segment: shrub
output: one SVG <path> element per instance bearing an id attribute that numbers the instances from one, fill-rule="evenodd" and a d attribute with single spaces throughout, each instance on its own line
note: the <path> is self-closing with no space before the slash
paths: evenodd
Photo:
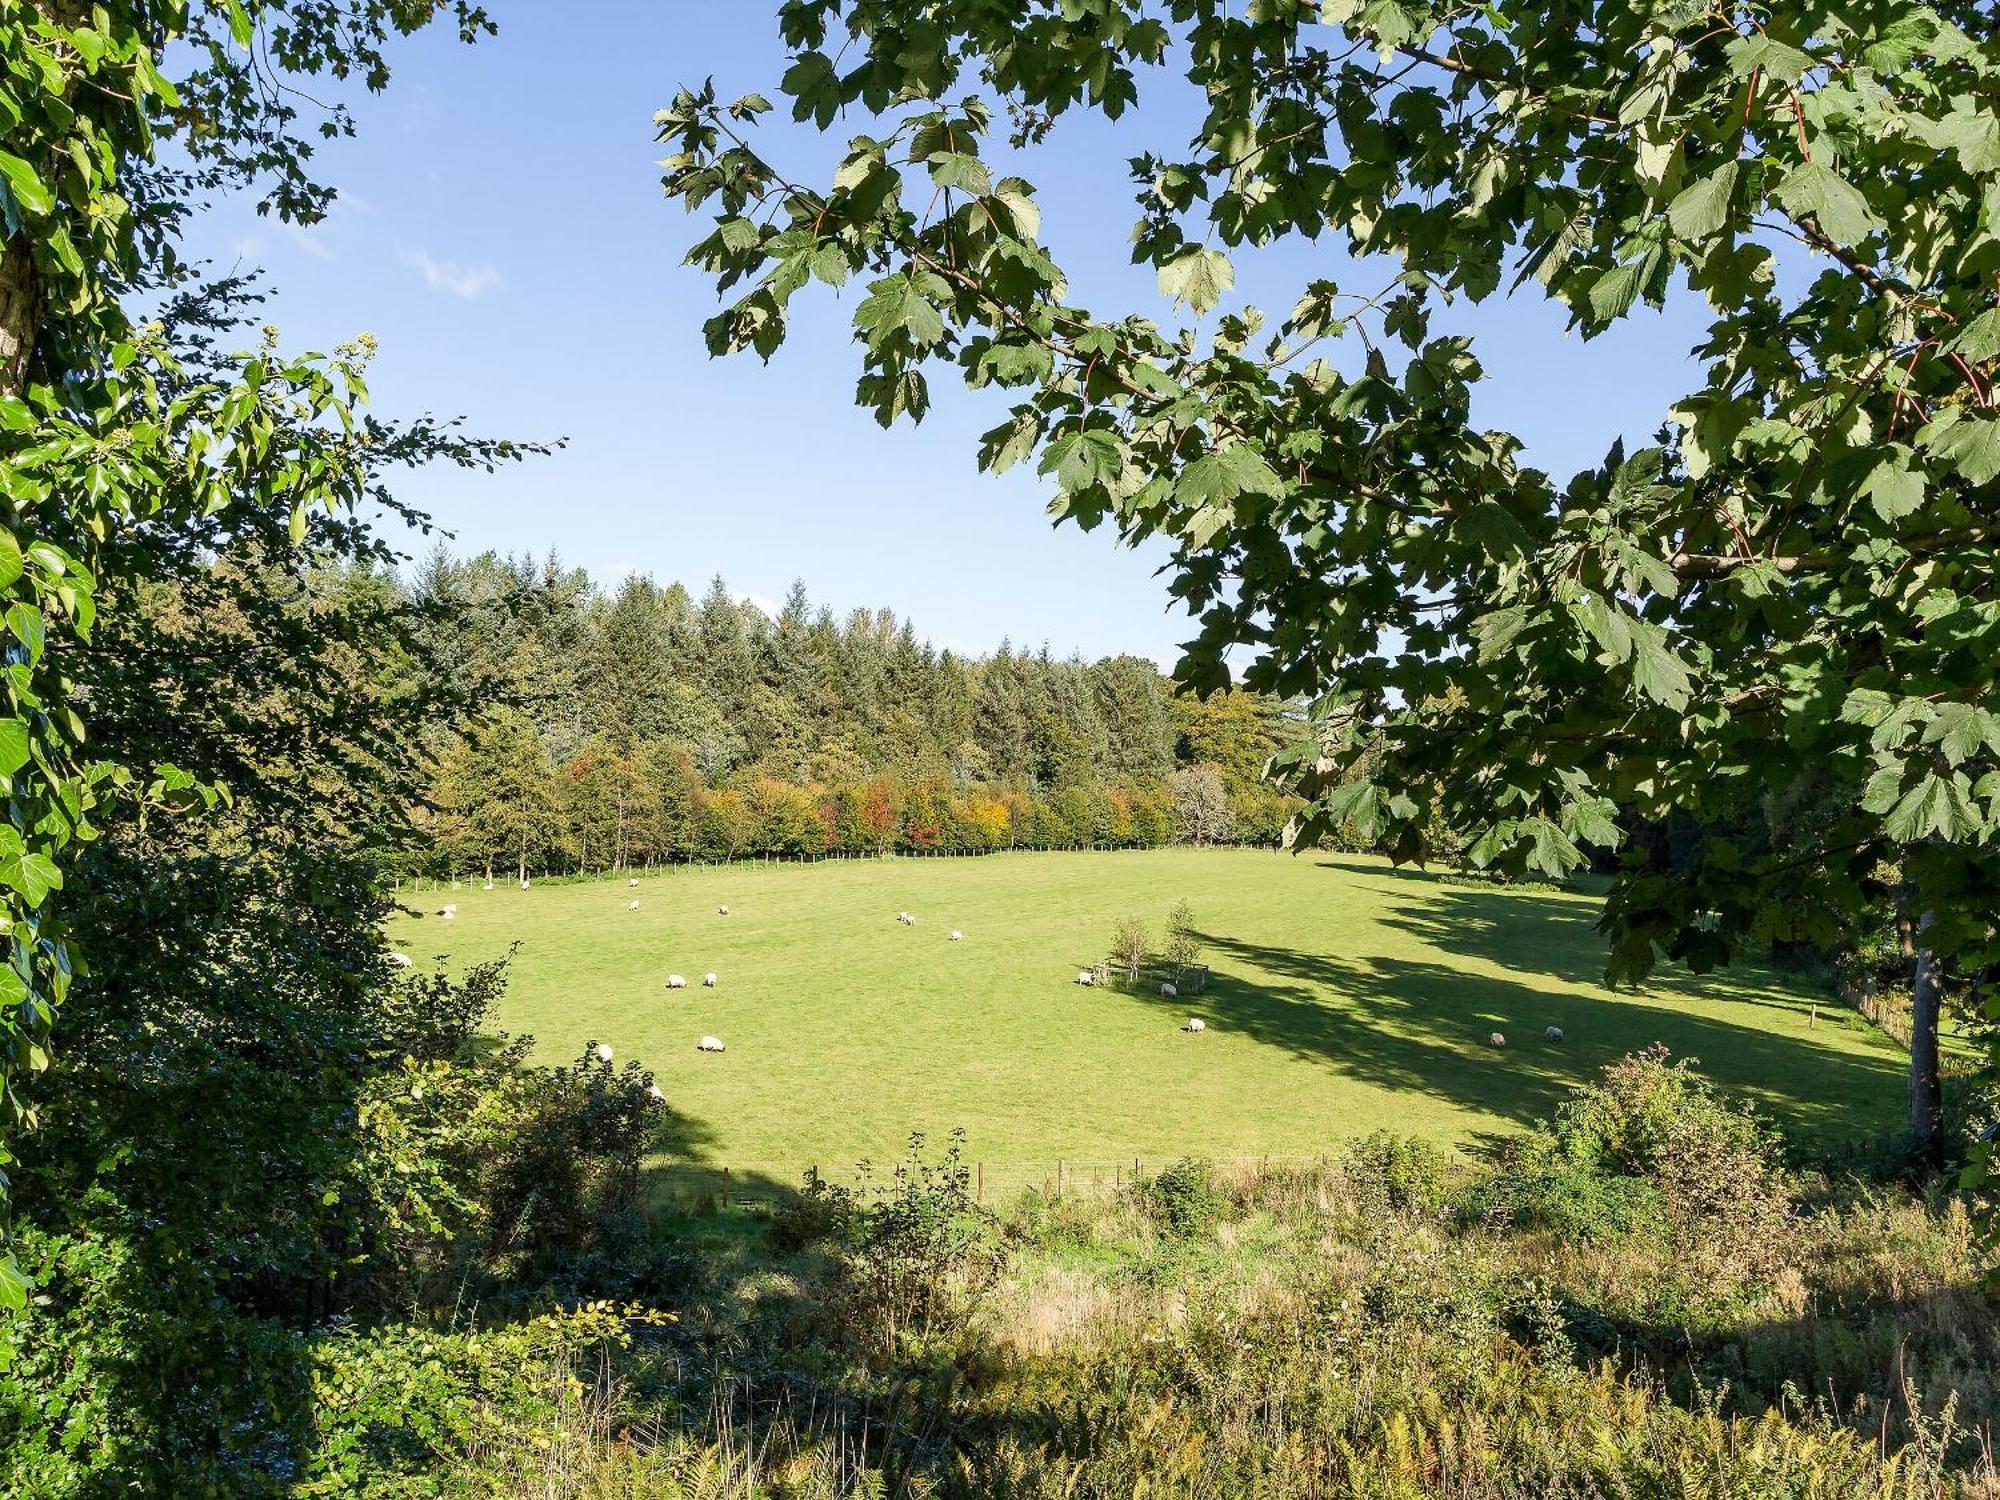
<path id="1" fill-rule="evenodd" d="M 1115 925 L 1111 940 L 1111 958 L 1124 970 L 1129 981 L 1136 984 L 1151 949 L 1151 937 L 1143 920 L 1135 916 L 1122 917 Z"/>
<path id="2" fill-rule="evenodd" d="M 1202 1159 L 1182 1158 L 1151 1177 L 1135 1183 L 1131 1191 L 1143 1214 L 1166 1239 L 1180 1241 L 1211 1233 L 1222 1214 L 1227 1200 L 1215 1181 L 1212 1166 Z"/>
<path id="3" fill-rule="evenodd" d="M 1339 1162 L 1350 1185 L 1365 1199 L 1397 1212 L 1431 1216 L 1443 1210 L 1449 1195 L 1450 1156 L 1443 1149 L 1428 1141 L 1379 1131 L 1347 1146 Z"/>
<path id="4" fill-rule="evenodd" d="M 840 1315 L 847 1331 L 878 1352 L 893 1350 L 906 1336 L 919 1339 L 957 1326 L 971 1296 L 991 1286 L 1004 1266 L 995 1220 L 974 1197 L 971 1169 L 964 1163 L 964 1133 L 954 1130 L 938 1157 L 927 1156 L 925 1135 L 913 1131 L 907 1157 L 882 1181 L 868 1162 L 860 1163 L 853 1188 L 811 1176 L 787 1232 L 825 1235 L 841 1253 Z"/>

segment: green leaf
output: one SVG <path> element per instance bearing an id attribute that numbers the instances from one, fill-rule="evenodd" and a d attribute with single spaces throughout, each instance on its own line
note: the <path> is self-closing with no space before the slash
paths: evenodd
<path id="1" fill-rule="evenodd" d="M 54 198 L 30 164 L 19 157 L 0 149 L 0 173 L 16 203 L 32 215 L 41 216 L 49 214 L 54 206 Z"/>
<path id="2" fill-rule="evenodd" d="M 2000 720 L 1983 708 L 1971 703 L 1949 701 L 1936 705 L 1934 716 L 1923 737 L 1923 744 L 1937 746 L 1950 765 L 1957 766 L 1987 748 L 2000 752 Z"/>
<path id="3" fill-rule="evenodd" d="M 929 167 L 932 178 L 941 187 L 960 190 L 978 196 L 986 195 L 992 189 L 992 180 L 987 166 L 978 157 L 958 152 L 940 152 L 929 158 Z"/>
<path id="4" fill-rule="evenodd" d="M 1953 409 L 1926 426 L 1919 434 L 1919 440 L 1927 450 L 1949 464 L 1972 485 L 1983 485 L 2000 476 L 2000 418 Z"/>
<path id="5" fill-rule="evenodd" d="M 1772 196 L 1795 220 L 1811 217 L 1828 237 L 1845 247 L 1859 244 L 1878 224 L 1865 199 L 1851 183 L 1822 162 L 1808 161 L 1795 168 L 1773 191 Z"/>
<path id="6" fill-rule="evenodd" d="M 1884 821 L 1883 830 L 1887 838 L 1900 843 L 1914 843 L 1934 835 L 1951 841 L 1978 830 L 1979 818 L 1969 799 L 1969 787 L 1964 776 L 1956 771 L 1947 777 L 1930 772 L 1899 801 Z"/>
<path id="7" fill-rule="evenodd" d="M 1777 40 L 1766 33 L 1760 32 L 1754 35 L 1741 37 L 1727 45 L 1726 56 L 1731 71 L 1737 78 L 1747 78 L 1752 72 L 1761 70 L 1764 76 L 1785 83 L 1797 83 L 1813 65 L 1813 59 L 1803 51 Z"/>
<path id="8" fill-rule="evenodd" d="M 1894 522 L 1919 510 L 1924 502 L 1927 481 L 1921 470 L 1911 468 L 1900 454 L 1882 459 L 1872 470 L 1860 493 L 1869 499 L 1876 513 L 1885 521 Z"/>
<path id="9" fill-rule="evenodd" d="M 1634 630 L 1633 675 L 1635 684 L 1641 692 L 1663 706 L 1678 712 L 1686 707 L 1691 694 L 1691 679 L 1683 660 L 1665 644 L 1664 633 L 1647 621 L 1637 620 L 1632 622 Z"/>
<path id="10" fill-rule="evenodd" d="M 1967 323 L 1948 347 L 1972 362 L 1980 363 L 2000 357 L 2000 308 L 1990 308 Z"/>
<path id="11" fill-rule="evenodd" d="M 1160 266 L 1158 273 L 1158 284 L 1162 293 L 1172 298 L 1176 305 L 1184 301 L 1199 315 L 1211 310 L 1233 286 L 1233 269 L 1227 257 L 1218 251 L 1193 247 Z"/>
<path id="12" fill-rule="evenodd" d="M 1737 162 L 1732 159 L 1715 172 L 1690 184 L 1673 199 L 1668 209 L 1668 218 L 1674 234 L 1683 240 L 1694 241 L 1704 239 L 1720 231 L 1726 223 L 1738 172 Z"/>
<path id="13" fill-rule="evenodd" d="M 29 725 L 23 720 L 18 718 L 0 718 L 0 776 L 10 777 L 29 763 L 31 756 L 31 742 Z"/>
<path id="14" fill-rule="evenodd" d="M 227 22 L 231 37 L 239 47 L 249 49 L 254 37 L 254 29 L 252 21 L 240 0 L 226 0 Z"/>

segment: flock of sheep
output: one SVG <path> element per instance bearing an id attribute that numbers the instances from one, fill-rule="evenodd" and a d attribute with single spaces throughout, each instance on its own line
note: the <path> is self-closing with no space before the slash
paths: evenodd
<path id="1" fill-rule="evenodd" d="M 697 1050 L 707 1053 L 723 1053 L 726 1045 L 714 1035 L 703 1035 L 696 1044 Z M 1205 1020 L 1190 1016 L 1180 1030 L 1195 1035 L 1206 1031 Z M 1097 985 L 1096 970 L 1087 969 L 1077 972 L 1076 983 L 1084 988 Z M 1566 1040 L 1562 1027 L 1552 1025 L 1545 1028 L 1544 1039 L 1556 1045 Z M 665 988 L 672 990 L 687 988 L 688 981 L 682 974 L 669 973 Z M 1178 999 L 1178 987 L 1170 981 L 1159 985 L 1159 993 L 1162 999 Z M 1507 1046 L 1506 1034 L 1496 1030 L 1488 1034 L 1488 1046 L 1497 1049 Z M 389 959 L 395 967 L 408 968 L 413 962 L 407 954 L 393 951 Z M 918 919 L 907 910 L 896 914 L 897 924 L 914 928 Z M 436 915 L 445 920 L 456 919 L 456 903 L 439 907 Z M 718 988 L 719 978 L 715 972 L 707 972 L 702 979 L 703 987 L 711 989 Z M 601 1061 L 608 1063 L 611 1057 L 611 1047 L 598 1043 L 594 1050 Z M 948 942 L 963 941 L 963 932 L 954 928 L 948 935 Z M 632 898 L 626 909 L 636 913 L 640 908 L 640 900 Z M 656 1086 L 649 1086 L 648 1094 L 657 1099 L 665 1098 Z M 717 907 L 717 915 L 727 918 L 731 909 L 725 904 Z M 641 882 L 635 878 L 628 880 L 628 888 L 637 888 Z M 494 888 L 490 881 L 483 888 L 490 891 Z"/>

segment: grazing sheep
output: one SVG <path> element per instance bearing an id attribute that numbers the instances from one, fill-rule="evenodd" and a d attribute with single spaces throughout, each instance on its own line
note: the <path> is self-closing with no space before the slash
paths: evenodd
<path id="1" fill-rule="evenodd" d="M 1205 1033 L 1205 1021 L 1200 1018 L 1190 1018 L 1182 1030 L 1191 1033 Z"/>
<path id="2" fill-rule="evenodd" d="M 1084 970 L 1078 973 L 1076 980 L 1077 984 L 1088 987 L 1094 985 L 1095 981 L 1094 971 Z"/>
<path id="3" fill-rule="evenodd" d="M 949 941 L 954 942 L 959 942 L 963 940 L 962 932 L 958 930 L 952 930 L 949 935 Z"/>
<path id="4" fill-rule="evenodd" d="M 437 914 L 441 917 L 450 917 L 455 916 L 457 909 L 455 904 L 446 904 L 437 909 Z"/>
<path id="5" fill-rule="evenodd" d="M 1565 1033 L 1561 1027 L 1552 1025 L 1545 1029 L 1545 1039 L 1552 1043 L 1562 1043 L 1565 1039 Z"/>
<path id="6" fill-rule="evenodd" d="M 637 899 L 629 901 L 627 911 L 636 911 L 640 909 L 640 903 Z"/>
<path id="7" fill-rule="evenodd" d="M 636 877 L 628 879 L 628 888 L 638 888 L 640 881 Z"/>
<path id="8" fill-rule="evenodd" d="M 520 889 L 525 892 L 531 890 L 531 880 L 527 877 L 523 877 L 520 882 Z"/>
<path id="9" fill-rule="evenodd" d="M 715 988 L 718 983 L 718 975 L 712 971 L 704 975 L 703 982 L 704 987 Z"/>
<path id="10" fill-rule="evenodd" d="M 1177 998 L 1178 994 L 1177 986 L 1171 983 L 1162 983 L 1159 988 L 1159 993 L 1162 998 Z"/>
<path id="11" fill-rule="evenodd" d="M 1489 1034 L 1487 1040 L 1490 1047 L 1497 1048 L 1503 1048 L 1506 1044 L 1506 1038 L 1503 1033 L 1496 1031 Z"/>
<path id="12" fill-rule="evenodd" d="M 412 960 L 409 955 L 399 952 L 392 952 L 389 956 L 389 960 L 392 965 L 399 968 L 406 968 L 412 966 Z"/>
<path id="13" fill-rule="evenodd" d="M 899 912 L 896 919 L 899 924 L 907 926 L 915 926 L 915 919 L 912 915 L 906 912 Z"/>
<path id="14" fill-rule="evenodd" d="M 666 989 L 678 989 L 685 988 L 687 983 L 685 977 L 679 974 L 668 974 L 666 981 Z"/>
<path id="15" fill-rule="evenodd" d="M 726 1050 L 725 1045 L 721 1040 L 711 1035 L 703 1035 L 697 1045 L 698 1049 L 704 1052 L 721 1053 Z"/>
<path id="16" fill-rule="evenodd" d="M 592 1054 L 598 1062 L 608 1065 L 612 1062 L 614 1055 L 613 1049 L 609 1044 L 597 1043 L 592 1050 Z"/>
<path id="17" fill-rule="evenodd" d="M 663 1090 L 656 1084 L 648 1084 L 644 1092 L 646 1097 L 653 1103 L 664 1104 L 666 1100 L 666 1096 Z"/>
<path id="18" fill-rule="evenodd" d="M 718 915 L 727 917 L 730 913 L 730 908 L 726 905 L 722 905 L 718 907 Z"/>

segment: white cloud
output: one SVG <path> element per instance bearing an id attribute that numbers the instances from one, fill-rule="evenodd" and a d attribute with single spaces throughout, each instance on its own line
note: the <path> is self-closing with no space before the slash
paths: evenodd
<path id="1" fill-rule="evenodd" d="M 420 272 L 428 286 L 466 300 L 475 299 L 503 284 L 500 271 L 492 265 L 462 266 L 455 262 L 436 260 L 423 250 L 405 251 L 402 259 Z"/>
<path id="2" fill-rule="evenodd" d="M 328 261 L 335 259 L 336 252 L 328 238 L 333 223 L 330 217 L 313 226 L 304 226 L 280 220 L 277 227 L 292 244 L 307 254 L 317 259 Z"/>
<path id="3" fill-rule="evenodd" d="M 768 598 L 754 593 L 737 591 L 732 596 L 738 603 L 750 605 L 772 619 L 776 619 L 781 611 L 781 606 Z"/>

